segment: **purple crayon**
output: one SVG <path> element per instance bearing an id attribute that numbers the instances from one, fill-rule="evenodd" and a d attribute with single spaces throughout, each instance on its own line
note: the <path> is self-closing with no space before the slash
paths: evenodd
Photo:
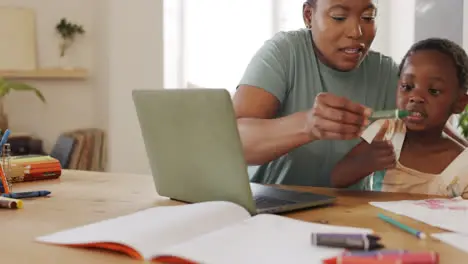
<path id="1" fill-rule="evenodd" d="M 385 247 L 379 243 L 380 237 L 374 235 L 368 234 L 347 234 L 325 233 L 311 233 L 311 244 L 317 246 L 321 246 L 338 248 L 342 248 L 350 250 L 364 250 L 366 251 L 379 249 Z"/>
<path id="2" fill-rule="evenodd" d="M 403 255 L 408 253 L 410 251 L 404 250 L 377 250 L 373 251 L 348 251 L 343 254 L 343 256 L 353 256 L 372 257 L 376 257 L 392 255 Z"/>

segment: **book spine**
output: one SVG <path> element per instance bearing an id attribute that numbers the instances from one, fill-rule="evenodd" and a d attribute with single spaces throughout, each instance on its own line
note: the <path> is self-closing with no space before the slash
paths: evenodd
<path id="1" fill-rule="evenodd" d="M 44 180 L 56 179 L 60 177 L 61 175 L 61 171 L 51 171 L 47 172 L 29 173 L 24 173 L 21 175 L 12 175 L 11 179 L 12 183 L 27 182 L 33 181 Z"/>
<path id="2" fill-rule="evenodd" d="M 31 174 L 38 173 L 51 172 L 60 171 L 61 169 L 61 167 L 57 166 L 53 167 L 49 167 L 35 168 L 25 168 L 24 171 L 25 174 Z"/>

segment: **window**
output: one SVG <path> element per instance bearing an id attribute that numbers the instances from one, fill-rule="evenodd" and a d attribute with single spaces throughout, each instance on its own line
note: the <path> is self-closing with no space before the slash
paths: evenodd
<path id="1" fill-rule="evenodd" d="M 233 93 L 250 59 L 266 40 L 272 37 L 274 33 L 279 31 L 299 28 L 304 26 L 302 19 L 302 8 L 303 0 L 238 0 L 234 1 L 228 0 L 164 0 L 165 88 L 184 88 L 190 85 L 209 88 L 224 88 Z"/>
<path id="2" fill-rule="evenodd" d="M 266 40 L 270 38 L 278 31 L 298 29 L 304 27 L 302 15 L 302 7 L 305 0 L 173 0 L 164 0 L 164 46 L 165 88 L 185 88 L 189 86 L 212 88 L 224 88 L 233 93 L 250 59 Z M 384 1 L 379 6 L 379 30 L 373 45 L 373 49 L 387 54 L 394 53 L 398 58 L 413 39 L 408 37 L 406 41 L 396 40 L 393 33 L 402 31 L 408 25 L 402 24 L 400 29 L 390 28 L 391 15 L 390 8 L 397 8 Z M 409 0 L 395 0 L 400 5 L 406 5 Z M 408 31 L 405 35 L 411 35 L 413 31 Z M 403 45 L 403 48 L 395 49 Z"/>
<path id="3" fill-rule="evenodd" d="M 164 0 L 163 5 L 163 10 L 164 18 L 163 22 L 164 42 L 164 88 L 179 88 L 183 87 L 182 82 L 184 79 L 182 67 L 184 59 L 183 52 L 183 45 L 184 43 L 182 22 L 183 24 L 183 9 L 182 0 Z"/>

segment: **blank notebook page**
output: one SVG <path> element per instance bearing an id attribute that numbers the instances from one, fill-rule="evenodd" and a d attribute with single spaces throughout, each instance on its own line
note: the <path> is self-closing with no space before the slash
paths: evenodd
<path id="1" fill-rule="evenodd" d="M 137 251 L 146 259 L 167 247 L 187 240 L 191 238 L 238 222 L 246 219 L 250 217 L 247 211 L 241 207 L 231 203 L 221 202 L 207 202 L 195 204 L 172 206 L 157 207 L 138 212 L 133 214 L 111 219 L 37 238 L 37 241 L 58 244 L 84 244 L 100 242 L 111 242 L 129 246 L 133 248 Z"/>
<path id="2" fill-rule="evenodd" d="M 294 263 L 321 264 L 323 259 L 340 255 L 344 250 L 312 246 L 310 239 L 312 232 L 370 233 L 373 231 L 368 229 L 335 226 L 311 223 L 275 215 L 264 214 L 253 217 L 240 223 L 205 235 L 170 248 L 163 253 L 188 259 L 207 264 L 253 264 L 264 263 L 275 264 Z"/>

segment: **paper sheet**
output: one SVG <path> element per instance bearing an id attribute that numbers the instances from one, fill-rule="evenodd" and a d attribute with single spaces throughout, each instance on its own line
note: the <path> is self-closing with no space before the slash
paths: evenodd
<path id="1" fill-rule="evenodd" d="M 214 232 L 168 249 L 164 253 L 185 257 L 206 264 L 250 264 L 267 263 L 272 264 L 295 263 L 322 264 L 323 259 L 334 257 L 343 253 L 344 249 L 340 249 L 312 246 L 310 237 L 312 232 L 367 233 L 372 233 L 371 229 L 366 229 L 319 224 L 302 221 L 276 215 L 264 214 L 259 215 L 235 225 Z"/>
<path id="2" fill-rule="evenodd" d="M 361 136 L 361 138 L 370 144 L 374 139 L 380 130 L 382 126 L 382 123 L 377 121 L 375 121 L 366 128 L 363 132 Z"/>
<path id="3" fill-rule="evenodd" d="M 388 202 L 370 202 L 371 205 L 397 214 L 406 216 L 433 226 L 451 231 L 468 235 L 468 201 L 458 197 L 451 199 L 437 199 L 415 200 L 408 200 Z"/>
<path id="4" fill-rule="evenodd" d="M 468 235 L 467 235 L 456 233 L 449 232 L 446 232 L 442 233 L 432 234 L 431 236 L 458 249 L 468 253 Z"/>

